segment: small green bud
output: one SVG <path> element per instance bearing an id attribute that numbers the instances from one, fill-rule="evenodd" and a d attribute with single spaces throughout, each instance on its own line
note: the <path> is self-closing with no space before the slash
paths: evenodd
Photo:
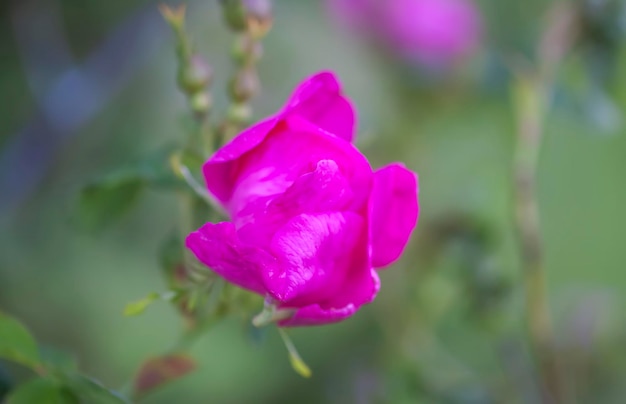
<path id="1" fill-rule="evenodd" d="M 195 113 L 200 115 L 205 114 L 209 112 L 213 104 L 213 102 L 209 94 L 205 92 L 199 92 L 195 94 L 190 98 L 190 104 L 192 109 Z"/>
<path id="2" fill-rule="evenodd" d="M 188 94 L 194 94 L 202 91 L 209 85 L 211 84 L 213 77 L 213 68 L 199 55 L 193 55 L 188 62 L 180 66 L 178 77 L 178 84 L 183 91 Z"/>
<path id="3" fill-rule="evenodd" d="M 248 18 L 248 32 L 253 38 L 258 40 L 264 38 L 270 30 L 274 22 L 270 19 L 264 20 L 253 18 Z"/>
<path id="4" fill-rule="evenodd" d="M 256 64 L 261 59 L 263 52 L 263 48 L 261 43 L 252 39 L 250 35 L 241 35 L 235 43 L 232 50 L 232 57 L 236 64 L 240 66 L 250 66 Z"/>
<path id="5" fill-rule="evenodd" d="M 260 89 L 260 83 L 258 75 L 255 69 L 251 68 L 247 68 L 239 71 L 231 80 L 229 84 L 229 93 L 231 98 L 238 103 L 244 103 L 257 95 Z"/>
<path id="6" fill-rule="evenodd" d="M 247 104 L 233 103 L 229 108 L 227 113 L 228 121 L 241 125 L 246 123 L 250 120 L 252 113 L 250 106 Z"/>
<path id="7" fill-rule="evenodd" d="M 244 0 L 244 4 L 246 9 L 247 26 L 248 32 L 254 39 L 260 39 L 266 36 L 272 26 L 273 22 L 271 2 L 270 0 Z"/>
<path id="8" fill-rule="evenodd" d="M 224 18 L 231 29 L 237 32 L 246 30 L 247 26 L 247 22 L 246 9 L 241 0 L 221 0 L 222 7 Z"/>
<path id="9" fill-rule="evenodd" d="M 248 16 L 259 19 L 272 19 L 272 4 L 270 0 L 243 0 L 243 4 Z"/>

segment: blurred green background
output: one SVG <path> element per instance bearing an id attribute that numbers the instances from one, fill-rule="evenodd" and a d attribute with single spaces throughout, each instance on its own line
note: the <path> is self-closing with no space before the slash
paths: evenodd
<path id="1" fill-rule="evenodd" d="M 516 126 L 509 89 L 512 78 L 505 60 L 516 55 L 529 56 L 542 31 L 550 1 L 479 1 L 485 22 L 483 45 L 473 58 L 446 76 L 438 78 L 379 52 L 338 30 L 318 1 L 274 1 L 274 28 L 264 41 L 265 53 L 259 69 L 264 92 L 253 102 L 255 118 L 275 112 L 299 80 L 323 68 L 336 71 L 359 111 L 359 145 L 375 167 L 400 160 L 420 174 L 421 221 L 401 262 L 383 272 L 379 299 L 342 324 L 293 330 L 292 337 L 315 376 L 304 380 L 291 370 L 281 338 L 271 329 L 260 339 L 251 337 L 248 319 L 230 318 L 219 323 L 192 349 L 200 370 L 150 396 L 149 403 L 347 402 L 513 402 L 498 380 L 506 370 L 498 356 L 501 336 L 524 336 L 520 268 L 512 221 L 511 168 Z M 76 196 L 87 182 L 184 136 L 185 99 L 176 89 L 173 38 L 152 1 L 16 0 L 0 4 L 0 179 L 0 272 L 0 309 L 24 321 L 41 343 L 72 352 L 83 370 L 114 389 L 126 384 L 144 358 L 161 353 L 180 334 L 181 322 L 175 310 L 163 302 L 155 303 L 141 317 L 127 318 L 121 314 L 125 304 L 151 292 L 165 290 L 156 255 L 161 242 L 176 228 L 180 213 L 173 192 L 147 191 L 134 210 L 99 234 L 84 233 L 76 224 Z M 623 402 L 624 352 L 624 294 L 626 290 L 626 128 L 619 119 L 626 111 L 626 46 L 611 42 L 609 62 L 612 67 L 598 96 L 587 69 L 598 56 L 578 45 L 560 68 L 539 164 L 539 195 L 550 296 L 559 344 L 599 355 L 598 379 L 583 377 L 590 385 L 580 402 Z M 457 218 L 470 218 L 489 234 L 487 281 L 507 286 L 498 314 L 485 319 L 468 304 L 480 291 L 482 275 L 464 276 L 466 260 L 456 244 L 433 248 L 432 226 Z M 231 68 L 228 53 L 232 35 L 223 25 L 216 1 L 189 1 L 188 25 L 198 48 L 216 70 L 213 91 L 220 112 L 226 103 L 224 87 Z M 62 86 L 61 80 L 81 80 L 62 72 L 73 67 L 92 67 L 105 61 L 111 62 L 100 70 L 102 88 Z M 528 356 L 526 343 L 520 342 L 522 358 Z M 51 124 L 49 113 L 61 116 Z"/>

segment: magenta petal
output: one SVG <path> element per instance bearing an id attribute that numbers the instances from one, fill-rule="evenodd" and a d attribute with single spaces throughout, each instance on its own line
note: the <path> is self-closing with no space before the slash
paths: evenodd
<path id="1" fill-rule="evenodd" d="M 299 85 L 290 98 L 283 111 L 285 113 L 297 115 L 308 120 L 315 125 L 332 134 L 349 142 L 353 141 L 356 132 L 355 121 L 355 110 L 348 98 L 342 95 L 340 85 L 335 75 L 330 72 L 321 72 L 307 79 Z"/>
<path id="2" fill-rule="evenodd" d="M 238 171 L 237 159 L 257 146 L 261 143 L 278 122 L 278 118 L 271 118 L 252 126 L 244 131 L 217 151 L 203 166 L 203 172 L 206 184 L 211 193 L 222 203 L 226 203 L 230 198 L 237 181 Z"/>
<path id="3" fill-rule="evenodd" d="M 292 317 L 282 321 L 278 324 L 285 327 L 296 326 L 319 325 L 337 322 L 345 319 L 353 315 L 357 310 L 357 306 L 350 304 L 340 308 L 332 308 L 324 309 L 318 304 L 314 304 L 298 309 Z"/>
<path id="4" fill-rule="evenodd" d="M 234 219 L 237 230 L 254 216 L 254 210 L 262 209 L 267 200 L 286 191 L 299 177 L 315 169 L 317 163 L 321 160 L 334 160 L 342 174 L 348 181 L 352 190 L 356 192 L 354 203 L 360 205 L 368 200 L 371 183 L 372 171 L 365 157 L 351 144 L 327 132 L 300 116 L 291 115 L 274 123 L 270 132 L 264 135 L 263 140 L 253 148 L 232 161 L 216 162 L 212 158 L 204 167 L 204 173 L 209 190 L 218 196 L 226 209 Z"/>
<path id="5" fill-rule="evenodd" d="M 418 188 L 417 175 L 405 168 L 402 164 L 394 163 L 375 171 L 372 193 L 370 199 L 370 228 L 372 255 L 372 265 L 376 268 L 387 266 L 398 259 L 406 245 L 412 231 L 416 225 L 419 211 L 418 198 Z"/>
<path id="6" fill-rule="evenodd" d="M 334 280 L 334 285 L 341 284 L 334 289 L 333 293 L 325 298 L 321 293 L 317 300 L 309 305 L 305 302 L 296 300 L 282 304 L 280 308 L 297 308 L 296 313 L 289 319 L 283 321 L 278 325 L 287 326 L 316 325 L 339 321 L 353 315 L 361 306 L 374 300 L 380 288 L 380 280 L 377 273 L 370 265 L 368 246 L 366 242 L 367 235 L 362 232 L 358 237 L 355 248 L 350 251 L 349 261 L 345 275 Z"/>
<path id="7" fill-rule="evenodd" d="M 309 213 L 329 211 L 340 211 L 348 208 L 353 198 L 353 194 L 348 181 L 341 172 L 335 160 L 319 160 L 314 170 L 299 177 L 285 192 L 274 199 L 268 208 L 271 213 L 293 216 L 298 213 Z"/>
<path id="8" fill-rule="evenodd" d="M 354 198 L 347 179 L 342 175 L 336 162 L 332 160 L 319 160 L 314 171 L 302 174 L 285 192 L 274 197 L 268 202 L 262 199 L 257 200 L 257 203 L 251 203 L 239 212 L 240 222 L 244 222 L 238 233 L 242 240 L 250 242 L 260 246 L 268 246 L 275 232 L 282 227 L 292 218 L 302 213 L 316 213 L 348 210 Z"/>
<path id="9" fill-rule="evenodd" d="M 262 281 L 262 273 L 275 272 L 276 259 L 262 249 L 244 244 L 239 240 L 232 222 L 222 222 L 217 224 L 208 223 L 196 231 L 188 235 L 186 239 L 186 245 L 195 255 L 203 263 L 230 282 L 263 295 L 267 292 Z"/>
<path id="10" fill-rule="evenodd" d="M 343 290 L 336 295 L 333 299 L 324 303 L 307 305 L 298 309 L 292 317 L 279 323 L 280 326 L 301 326 L 326 324 L 340 321 L 351 316 L 363 305 L 369 303 L 374 300 L 380 287 L 380 281 L 376 271 L 370 270 L 355 272 L 345 281 Z"/>
<path id="11" fill-rule="evenodd" d="M 270 244 L 270 250 L 280 263 L 279 271 L 264 272 L 264 282 L 272 296 L 282 302 L 300 307 L 318 301 L 322 301 L 336 294 L 343 284 L 354 257 L 355 247 L 365 229 L 363 217 L 351 212 L 334 212 L 315 214 L 299 214 L 276 232 Z"/>

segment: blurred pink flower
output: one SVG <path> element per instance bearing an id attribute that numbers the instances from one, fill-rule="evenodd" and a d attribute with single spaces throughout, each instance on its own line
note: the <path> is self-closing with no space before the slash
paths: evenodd
<path id="1" fill-rule="evenodd" d="M 480 13 L 472 0 L 326 0 L 329 11 L 343 26 L 362 35 L 370 36 L 399 53 L 403 58 L 420 62 L 429 65 L 448 64 L 472 53 L 478 47 L 482 29 Z"/>
<path id="2" fill-rule="evenodd" d="M 299 85 L 284 107 L 275 115 L 250 127 L 215 153 L 203 166 L 207 187 L 230 215 L 231 222 L 208 223 L 188 236 L 186 243 L 198 259 L 230 282 L 273 299 L 280 309 L 293 309 L 293 316 L 281 322 L 282 326 L 311 325 L 339 321 L 353 315 L 362 305 L 373 301 L 379 289 L 379 278 L 374 269 L 387 266 L 399 258 L 418 219 L 417 175 L 396 162 L 374 172 L 366 159 L 352 143 L 355 133 L 355 112 L 349 100 L 343 96 L 338 82 L 332 73 L 324 72 L 313 76 Z"/>

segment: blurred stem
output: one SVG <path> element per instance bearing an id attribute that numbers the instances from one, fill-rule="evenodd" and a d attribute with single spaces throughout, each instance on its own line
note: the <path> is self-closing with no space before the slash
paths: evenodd
<path id="1" fill-rule="evenodd" d="M 217 213 L 222 217 L 228 216 L 215 197 L 208 192 L 203 185 L 198 182 L 189 169 L 181 160 L 180 153 L 172 155 L 170 163 L 175 173 L 185 181 L 191 190 Z M 196 207 L 192 204 L 190 209 L 192 210 Z M 191 230 L 191 225 L 186 230 Z M 194 225 L 193 220 L 191 224 Z"/>
<path id="2" fill-rule="evenodd" d="M 563 392 L 559 362 L 555 350 L 554 336 L 547 295 L 540 226 L 539 212 L 537 202 L 537 166 L 543 131 L 543 113 L 547 95 L 547 91 L 543 81 L 533 75 L 518 75 L 516 84 L 514 101 L 518 123 L 518 132 L 514 158 L 515 212 L 516 226 L 521 253 L 526 300 L 526 317 L 532 345 L 540 368 L 540 372 L 546 392 L 545 402 L 561 402 Z"/>
<path id="3" fill-rule="evenodd" d="M 563 374 L 556 347 L 547 295 L 539 212 L 537 200 L 537 168 L 542 142 L 544 117 L 558 69 L 577 38 L 580 26 L 579 8 L 572 2 L 555 2 L 547 12 L 547 24 L 536 50 L 537 67 L 517 72 L 514 93 L 514 106 L 518 122 L 517 141 L 514 158 L 515 211 L 517 232 L 520 246 L 526 298 L 527 321 L 533 349 L 540 368 L 541 377 L 545 388 L 544 402 L 567 402 Z"/>
<path id="4" fill-rule="evenodd" d="M 205 207 L 198 203 L 198 196 L 210 205 L 214 211 L 219 211 L 219 206 L 196 180 L 187 166 L 182 163 L 182 156 L 185 152 L 202 156 L 211 155 L 214 149 L 214 134 L 209 121 L 210 112 L 212 108 L 212 98 L 207 88 L 212 80 L 212 69 L 199 54 L 195 53 L 191 42 L 185 30 L 185 15 L 186 9 L 184 5 L 174 8 L 161 4 L 160 9 L 161 13 L 174 32 L 176 41 L 176 52 L 178 65 L 177 80 L 180 89 L 187 99 L 189 108 L 197 125 L 186 135 L 184 150 L 172 155 L 170 161 L 172 170 L 188 184 L 190 188 L 180 193 L 181 222 L 180 229 L 183 241 L 189 233 L 197 227 L 197 218 L 206 216 Z M 191 285 L 187 291 L 189 299 L 193 301 L 189 315 L 184 317 L 186 321 L 185 329 L 177 341 L 163 355 L 185 352 L 220 318 L 218 311 L 220 297 L 224 284 L 224 280 L 213 276 L 207 277 L 202 276 L 197 279 L 190 278 Z M 120 390 L 127 396 L 133 396 L 133 382 L 131 381 Z M 184 266 L 188 269 L 193 268 L 194 262 L 190 261 L 190 254 L 184 254 Z M 197 306 L 198 296 L 202 297 L 207 296 L 207 300 L 201 308 Z M 136 402 L 144 398 L 140 395 L 133 398 Z M 179 246 L 184 251 L 185 245 Z"/>
<path id="5" fill-rule="evenodd" d="M 257 70 L 257 65 L 262 56 L 263 50 L 261 41 L 268 33 L 272 25 L 271 0 L 259 0 L 244 2 L 240 0 L 222 0 L 221 4 L 225 21 L 231 30 L 236 33 L 231 50 L 231 55 L 234 67 L 227 89 L 230 102 L 226 115 L 218 127 L 215 144 L 217 148 L 231 139 L 249 123 L 252 113 L 250 102 L 260 91 L 260 82 Z"/>
<path id="6" fill-rule="evenodd" d="M 510 389 L 515 391 L 524 403 L 532 404 L 541 402 L 541 392 L 534 375 L 532 365 L 525 349 L 525 345 L 523 340 L 517 336 L 502 333 L 496 338 L 494 338 L 493 345 L 496 354 L 500 361 L 501 366 L 508 378 L 507 382 L 510 386 Z"/>

